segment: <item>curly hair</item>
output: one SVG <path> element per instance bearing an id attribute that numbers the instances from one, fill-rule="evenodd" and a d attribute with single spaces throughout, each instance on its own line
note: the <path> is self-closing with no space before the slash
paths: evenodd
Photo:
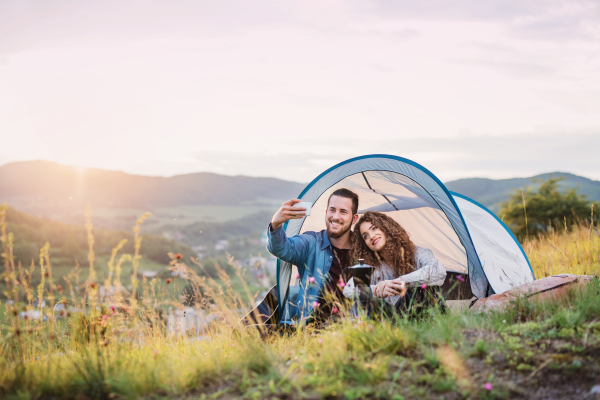
<path id="1" fill-rule="evenodd" d="M 351 255 L 350 259 L 356 261 L 362 258 L 367 265 L 378 266 L 381 262 L 379 255 L 367 246 L 360 233 L 360 227 L 362 223 L 369 222 L 374 226 L 378 228 L 384 233 L 386 241 L 385 248 L 388 257 L 385 261 L 394 271 L 395 276 L 402 276 L 415 270 L 414 261 L 416 247 L 414 243 L 410 240 L 408 232 L 396 221 L 383 213 L 368 211 L 359 219 L 355 226 L 352 236 Z"/>

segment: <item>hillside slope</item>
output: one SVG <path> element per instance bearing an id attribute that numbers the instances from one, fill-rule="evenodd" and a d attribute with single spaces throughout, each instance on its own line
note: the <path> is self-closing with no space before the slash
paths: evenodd
<path id="1" fill-rule="evenodd" d="M 238 205 L 259 203 L 265 199 L 287 199 L 298 195 L 305 185 L 273 178 L 258 178 L 243 176 L 227 176 L 204 172 L 168 177 L 156 177 L 136 175 L 93 168 L 82 168 L 46 161 L 26 161 L 6 164 L 0 167 L 0 200 L 14 204 L 26 202 L 43 202 L 47 204 L 83 204 L 91 202 L 98 207 L 171 207 L 191 205 Z"/>
<path id="2" fill-rule="evenodd" d="M 70 225 L 30 215 L 8 206 L 6 216 L 6 232 L 14 234 L 14 252 L 15 262 L 21 262 L 25 265 L 29 265 L 31 260 L 38 261 L 40 250 L 46 242 L 50 243 L 50 252 L 52 263 L 72 267 L 76 258 L 83 264 L 87 263 L 88 243 L 88 238 L 85 226 Z M 189 246 L 161 236 L 148 234 L 142 234 L 142 244 L 140 250 L 143 260 L 148 260 L 158 264 L 167 265 L 170 261 L 167 252 L 181 253 L 188 257 L 196 255 Z M 110 255 L 112 250 L 123 238 L 128 242 L 120 252 L 134 254 L 134 242 L 132 233 L 128 232 L 93 228 L 94 248 L 97 257 L 104 257 Z M 146 230 L 142 224 L 142 233 Z M 134 219 L 130 225 L 136 224 Z"/>
<path id="3" fill-rule="evenodd" d="M 536 187 L 540 184 L 532 181 L 532 179 L 546 180 L 551 176 L 556 178 L 560 177 L 565 178 L 560 182 L 560 186 L 564 188 L 577 188 L 579 193 L 587 195 L 590 200 L 600 201 L 600 182 L 572 174 L 560 172 L 555 172 L 537 175 L 529 178 L 516 178 L 495 180 L 484 178 L 472 178 L 462 179 L 445 183 L 448 189 L 465 195 L 492 209 L 492 211 L 497 211 L 501 202 L 505 200 L 512 191 L 529 186 Z"/>

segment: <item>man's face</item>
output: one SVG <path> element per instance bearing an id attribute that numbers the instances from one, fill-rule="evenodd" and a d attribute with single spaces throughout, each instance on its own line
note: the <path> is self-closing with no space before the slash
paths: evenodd
<path id="1" fill-rule="evenodd" d="M 351 199 L 339 196 L 332 196 L 329 201 L 329 202 L 326 214 L 326 224 L 328 236 L 334 239 L 342 237 L 345 233 L 349 231 L 355 219 L 352 210 L 352 201 Z"/>

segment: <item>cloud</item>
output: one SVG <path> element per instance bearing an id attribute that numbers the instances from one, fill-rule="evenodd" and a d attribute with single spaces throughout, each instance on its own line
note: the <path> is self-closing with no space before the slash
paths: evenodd
<path id="1" fill-rule="evenodd" d="M 583 131 L 545 131 L 525 133 L 516 135 L 467 135 L 452 137 L 375 140 L 367 138 L 352 141 L 352 146 L 335 152 L 333 144 L 330 152 L 315 153 L 310 151 L 310 143 L 305 143 L 302 151 L 274 153 L 262 152 L 248 153 L 221 151 L 200 151 L 188 156 L 201 162 L 204 168 L 213 172 L 244 171 L 256 176 L 272 176 L 293 181 L 308 182 L 326 169 L 349 158 L 367 154 L 390 154 L 408 158 L 421 164 L 445 181 L 468 177 L 508 178 L 518 176 L 529 176 L 543 172 L 564 171 L 600 179 L 600 166 L 597 161 L 597 150 L 600 146 L 600 128 Z M 318 144 L 328 146 L 328 139 L 322 139 Z M 279 147 L 283 149 L 290 147 L 281 143 Z"/>
<path id="2" fill-rule="evenodd" d="M 513 54 L 517 52 L 514 47 L 503 44 L 497 43 L 491 43 L 476 41 L 466 42 L 459 45 L 462 47 L 474 49 L 479 50 L 484 50 L 485 52 L 498 53 L 509 54 Z"/>
<path id="3" fill-rule="evenodd" d="M 549 66 L 517 62 L 505 61 L 481 60 L 459 60 L 458 63 L 481 66 L 492 69 L 511 77 L 516 78 L 544 78 L 551 77 L 557 74 L 556 68 Z"/>
<path id="4" fill-rule="evenodd" d="M 306 182 L 331 164 L 365 153 L 391 153 L 415 159 L 446 179 L 469 176 L 503 176 L 524 175 L 558 169 L 597 175 L 589 144 L 597 145 L 597 131 L 585 131 L 583 127 L 600 127 L 600 76 L 598 68 L 600 14 L 598 2 L 578 0 L 455 0 L 426 0 L 419 2 L 400 0 L 308 0 L 204 1 L 54 0 L 0 1 L 0 135 L 3 142 L 10 142 L 13 159 L 43 158 L 65 163 L 126 170 L 135 173 L 166 175 L 205 170 L 229 174 L 271 175 Z M 482 135 L 457 135 L 461 132 L 476 132 Z"/>
<path id="5" fill-rule="evenodd" d="M 280 93 L 280 98 L 284 101 L 290 104 L 295 105 L 306 107 L 326 108 L 335 107 L 333 108 L 341 107 L 347 104 L 346 100 L 340 97 L 334 96 L 321 96 L 309 94 L 289 93 Z"/>
<path id="6" fill-rule="evenodd" d="M 556 91 L 543 90 L 539 92 L 540 99 L 548 103 L 556 104 L 562 107 L 567 108 L 575 112 L 585 114 L 596 114 L 600 108 L 600 90 Z"/>

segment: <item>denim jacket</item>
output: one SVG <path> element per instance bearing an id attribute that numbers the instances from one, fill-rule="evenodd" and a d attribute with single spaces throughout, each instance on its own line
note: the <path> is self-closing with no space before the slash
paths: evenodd
<path id="1" fill-rule="evenodd" d="M 290 313 L 292 318 L 305 318 L 311 314 L 314 308 L 312 303 L 319 300 L 319 294 L 324 287 L 332 262 L 332 248 L 326 230 L 318 232 L 310 231 L 288 238 L 282 226 L 272 232 L 270 224 L 267 230 L 268 241 L 266 250 L 279 259 L 297 266 L 299 275 L 300 284 L 299 293 L 295 304 L 290 304 Z M 310 282 L 313 277 L 315 282 Z"/>

